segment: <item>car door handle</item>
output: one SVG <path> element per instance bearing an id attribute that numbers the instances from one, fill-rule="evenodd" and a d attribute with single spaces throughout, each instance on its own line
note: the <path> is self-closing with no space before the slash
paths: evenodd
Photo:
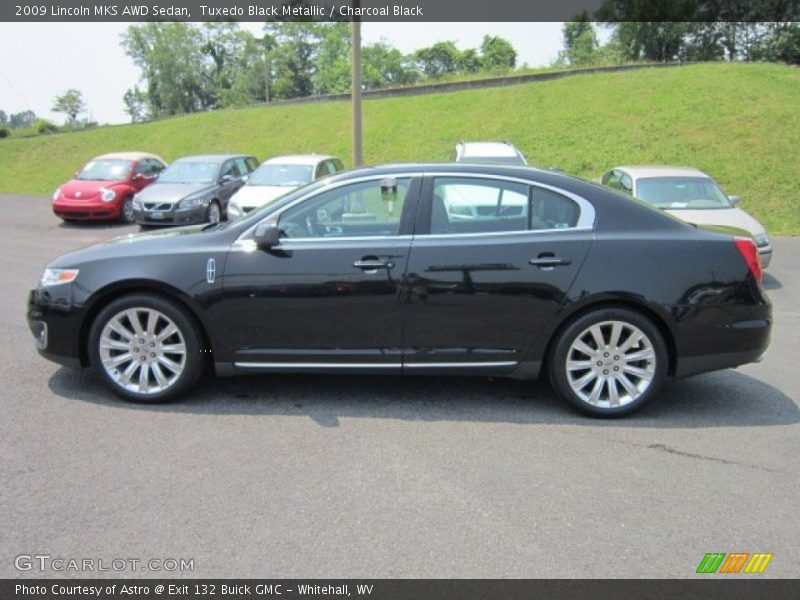
<path id="1" fill-rule="evenodd" d="M 362 259 L 353 263 L 353 267 L 366 270 L 390 269 L 394 267 L 394 263 L 390 261 L 383 260 L 367 259 Z"/>
<path id="2" fill-rule="evenodd" d="M 541 257 L 533 258 L 529 259 L 529 264 L 540 267 L 547 267 L 566 266 L 571 264 L 571 259 L 551 256 L 545 256 Z"/>

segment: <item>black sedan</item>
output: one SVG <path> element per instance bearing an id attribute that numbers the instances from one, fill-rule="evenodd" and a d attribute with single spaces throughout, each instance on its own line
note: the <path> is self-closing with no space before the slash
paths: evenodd
<path id="1" fill-rule="evenodd" d="M 628 414 L 655 396 L 665 380 L 757 361 L 769 344 L 772 308 L 762 288 L 758 256 L 753 241 L 698 229 L 617 192 L 562 174 L 523 167 L 448 165 L 397 165 L 356 170 L 314 182 L 236 221 L 129 236 L 60 257 L 46 267 L 40 283 L 29 297 L 28 321 L 41 355 L 72 368 L 92 367 L 114 392 L 131 401 L 152 402 L 174 398 L 192 388 L 204 370 L 213 368 L 218 375 L 283 372 L 392 373 L 503 376 L 530 380 L 545 372 L 557 393 L 577 409 L 596 417 Z"/>
<path id="2" fill-rule="evenodd" d="M 141 225 L 149 226 L 182 225 L 207 222 L 216 223 L 225 218 L 229 199 L 245 184 L 249 176 L 258 166 L 257 158 L 246 155 L 224 154 L 183 157 L 175 161 L 160 174 L 156 182 L 135 195 L 133 199 L 133 212 L 135 221 Z"/>

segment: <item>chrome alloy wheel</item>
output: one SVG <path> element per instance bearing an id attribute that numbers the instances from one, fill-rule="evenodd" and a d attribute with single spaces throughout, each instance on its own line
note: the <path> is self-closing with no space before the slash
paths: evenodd
<path id="1" fill-rule="evenodd" d="M 655 375 L 656 367 L 656 355 L 652 342 L 644 332 L 630 323 L 615 320 L 597 323 L 586 329 L 575 338 L 567 353 L 566 368 L 568 383 L 575 394 L 585 403 L 600 408 L 613 408 L 625 406 L 637 400 L 649 387 Z"/>
<path id="2" fill-rule="evenodd" d="M 162 313 L 151 308 L 130 308 L 115 314 L 105 325 L 100 335 L 99 352 L 103 367 L 111 379 L 119 386 L 129 391 L 146 395 L 157 394 L 171 387 L 180 377 L 186 365 L 186 345 L 183 335 L 174 322 Z"/>

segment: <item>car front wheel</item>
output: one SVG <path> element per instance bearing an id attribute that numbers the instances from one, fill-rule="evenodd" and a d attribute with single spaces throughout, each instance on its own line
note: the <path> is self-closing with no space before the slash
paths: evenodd
<path id="1" fill-rule="evenodd" d="M 221 212 L 220 205 L 216 201 L 212 201 L 209 205 L 207 209 L 206 221 L 212 224 L 216 224 L 220 222 L 221 218 Z"/>
<path id="2" fill-rule="evenodd" d="M 134 223 L 135 219 L 133 204 L 133 197 L 128 197 L 123 200 L 123 203 L 120 212 L 120 222 L 127 224 Z"/>
<path id="3" fill-rule="evenodd" d="M 89 337 L 91 365 L 113 392 L 129 401 L 150 403 L 170 400 L 187 391 L 199 378 L 202 368 L 200 349 L 201 337 L 193 320 L 182 308 L 163 297 L 149 294 L 133 294 L 113 301 L 99 313 L 92 326 Z"/>
<path id="4" fill-rule="evenodd" d="M 549 362 L 550 381 L 558 395 L 582 413 L 597 417 L 612 417 L 626 415 L 638 409 L 657 394 L 666 377 L 668 358 L 666 344 L 657 327 L 647 318 L 637 312 L 622 308 L 607 308 L 590 312 L 578 318 L 565 328 L 555 343 Z"/>

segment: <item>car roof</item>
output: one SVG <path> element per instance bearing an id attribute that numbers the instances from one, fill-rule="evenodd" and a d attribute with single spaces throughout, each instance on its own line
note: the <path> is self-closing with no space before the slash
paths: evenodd
<path id="1" fill-rule="evenodd" d="M 518 151 L 514 145 L 508 142 L 462 142 L 459 144 L 462 148 L 462 156 L 497 157 L 517 157 Z"/>
<path id="2" fill-rule="evenodd" d="M 162 158 L 157 155 L 151 153 L 135 151 L 130 151 L 128 152 L 122 152 L 108 153 L 97 157 L 93 160 L 107 159 L 114 160 L 125 160 L 136 161 L 149 158 L 157 159 L 162 162 L 166 162 Z"/>
<path id="3" fill-rule="evenodd" d="M 623 166 L 614 167 L 614 169 L 624 171 L 634 178 L 663 177 L 709 177 L 707 174 L 695 168 L 678 166 L 656 165 L 649 166 L 645 165 L 627 165 Z"/>
<path id="4" fill-rule="evenodd" d="M 175 160 L 174 162 L 221 162 L 233 158 L 246 158 L 250 155 L 242 154 L 207 154 L 203 155 L 186 156 Z"/>
<path id="5" fill-rule="evenodd" d="M 263 162 L 262 164 L 287 164 L 310 165 L 315 165 L 325 160 L 335 159 L 336 157 L 330 155 L 308 154 L 299 154 L 297 155 L 289 155 L 273 157 Z"/>

